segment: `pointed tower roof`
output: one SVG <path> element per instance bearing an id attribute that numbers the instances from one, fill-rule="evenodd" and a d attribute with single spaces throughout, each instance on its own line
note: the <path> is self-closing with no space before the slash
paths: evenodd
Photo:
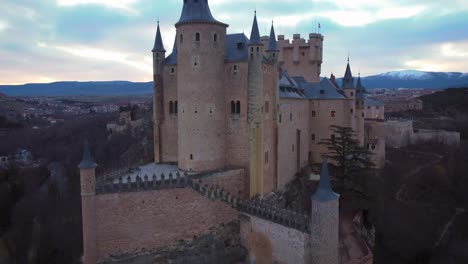
<path id="1" fill-rule="evenodd" d="M 327 161 L 327 157 L 325 154 L 323 157 L 323 161 L 320 176 L 320 181 L 315 193 L 311 196 L 313 200 L 323 201 L 327 201 L 334 200 L 339 198 L 339 195 L 334 192 L 333 191 L 331 186 L 329 173 Z"/>
<path id="2" fill-rule="evenodd" d="M 166 51 L 163 44 L 160 30 L 159 21 L 157 23 L 157 29 L 154 46 L 152 50 L 152 52 L 166 52 Z"/>
<path id="3" fill-rule="evenodd" d="M 276 36 L 275 34 L 273 22 L 272 23 L 270 34 L 267 50 L 265 51 L 279 51 L 277 45 Z"/>
<path id="4" fill-rule="evenodd" d="M 184 3 L 181 16 L 179 20 L 175 25 L 176 27 L 182 24 L 193 23 L 204 23 L 217 24 L 228 27 L 228 25 L 220 22 L 215 19 L 212 15 L 209 7 L 208 0 L 184 0 Z"/>
<path id="5" fill-rule="evenodd" d="M 91 154 L 88 141 L 86 140 L 85 139 L 84 146 L 83 157 L 81 162 L 78 167 L 81 169 L 93 168 L 97 167 L 97 165 L 94 161 L 91 155 Z"/>
<path id="6" fill-rule="evenodd" d="M 344 78 L 343 79 L 342 88 L 345 89 L 354 89 L 354 82 L 350 67 L 349 61 L 349 57 Z"/>
<path id="7" fill-rule="evenodd" d="M 165 65 L 176 65 L 177 63 L 177 37 L 176 35 L 174 42 L 172 52 L 166 59 L 165 63 L 167 64 Z"/>
<path id="8" fill-rule="evenodd" d="M 251 34 L 249 42 L 249 45 L 262 45 L 260 37 L 256 15 L 256 10 L 255 13 L 252 27 Z"/>

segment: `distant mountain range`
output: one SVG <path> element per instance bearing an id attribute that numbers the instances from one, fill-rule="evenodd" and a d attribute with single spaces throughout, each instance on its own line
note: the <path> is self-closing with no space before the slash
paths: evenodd
<path id="1" fill-rule="evenodd" d="M 404 70 L 402 71 L 394 71 L 366 77 L 362 77 L 363 86 L 369 89 L 380 88 L 413 88 L 436 89 L 441 89 L 453 87 L 468 86 L 468 73 L 454 72 L 431 72 L 411 70 Z M 341 82 L 341 78 L 337 81 Z"/>
<path id="2" fill-rule="evenodd" d="M 151 94 L 153 93 L 152 82 L 139 82 L 117 81 L 106 81 L 102 82 L 59 82 L 39 84 L 9 85 L 0 85 L 0 93 L 3 93 L 9 96 L 67 96 L 90 95 L 140 95 Z"/>
<path id="3" fill-rule="evenodd" d="M 67 96 L 90 95 L 139 95 L 152 94 L 152 82 L 106 81 L 108 82 L 59 82 L 43 84 L 5 85 L 0 85 L 0 92 L 10 96 Z M 382 88 L 414 88 L 437 89 L 443 89 L 443 88 L 468 86 L 468 73 L 452 72 L 428 72 L 412 70 L 405 70 L 403 71 L 395 71 L 366 77 L 362 77 L 362 82 L 365 87 L 369 89 Z M 337 81 L 341 83 L 341 77 Z"/>

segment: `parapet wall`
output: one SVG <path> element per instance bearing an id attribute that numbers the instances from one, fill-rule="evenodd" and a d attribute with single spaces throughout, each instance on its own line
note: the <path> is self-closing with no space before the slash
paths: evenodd
<path id="1" fill-rule="evenodd" d="M 460 133 L 456 132 L 441 130 L 433 130 L 421 129 L 417 129 L 413 134 L 411 139 L 411 143 L 414 144 L 435 143 L 450 146 L 460 146 Z"/>
<path id="2" fill-rule="evenodd" d="M 211 228 L 230 222 L 239 216 L 239 212 L 243 212 L 272 225 L 280 234 L 291 234 L 290 229 L 302 237 L 308 237 L 310 217 L 304 213 L 288 210 L 267 204 L 260 200 L 245 200 L 240 197 L 236 185 L 240 184 L 239 176 L 243 176 L 243 169 L 238 169 L 204 175 L 183 175 L 177 174 L 145 176 L 125 179 L 120 178 L 117 182 L 102 184 L 96 189 L 96 244 L 98 260 L 102 261 L 115 256 L 155 250 L 163 246 L 171 245 L 181 240 L 190 240 L 197 236 L 208 233 Z M 272 243 L 279 246 L 283 240 L 272 237 Z M 279 256 L 282 252 L 279 247 L 274 253 Z M 233 186 L 228 186 L 229 182 L 233 182 Z M 221 182 L 226 179 L 226 183 Z"/>
<path id="3" fill-rule="evenodd" d="M 246 214 L 241 215 L 241 239 L 242 243 L 248 250 L 251 259 L 255 259 L 259 263 L 287 263 L 302 264 L 310 263 L 310 237 L 309 233 L 305 233 L 261 218 Z"/>

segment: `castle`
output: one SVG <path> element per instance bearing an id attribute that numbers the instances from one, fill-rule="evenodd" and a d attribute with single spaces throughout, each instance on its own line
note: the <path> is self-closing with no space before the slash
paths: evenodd
<path id="1" fill-rule="evenodd" d="M 318 143 L 323 139 L 334 137 L 329 129 L 331 125 L 350 127 L 354 130 L 360 143 L 369 145 L 375 156 L 377 166 L 383 166 L 384 142 L 371 138 L 366 138 L 364 124 L 366 119 L 384 119 L 384 106 L 379 102 L 366 98 L 359 76 L 355 85 L 348 60 L 342 86 L 338 86 L 334 78 L 320 80 L 324 37 L 312 32 L 307 41 L 298 34 L 294 34 L 292 42 L 280 34 L 276 40 L 273 24 L 269 37 L 260 37 L 256 15 L 254 16 L 250 39 L 243 34 L 226 34 L 227 25 L 212 17 L 207 0 L 195 1 L 185 1 L 180 19 L 175 25 L 177 32 L 172 52 L 167 58 L 158 24 L 153 53 L 154 87 L 154 150 L 156 163 L 176 163 L 181 170 L 198 172 L 221 170 L 228 167 L 245 167 L 248 185 L 245 192 L 251 197 L 258 195 L 262 196 L 283 187 L 303 167 L 311 162 L 320 163 L 322 154 L 326 152 L 326 148 Z"/>
<path id="2" fill-rule="evenodd" d="M 322 59 L 323 36 L 312 32 L 307 41 L 296 33 L 291 41 L 280 35 L 277 41 L 273 25 L 269 37 L 260 37 L 255 13 L 250 39 L 243 34 L 226 34 L 228 25 L 218 21 L 212 16 L 207 0 L 184 0 L 182 14 L 176 25 L 177 32 L 172 53 L 167 57 L 158 23 L 153 53 L 154 87 L 154 159 L 157 167 L 175 163 L 177 171 L 158 174 L 118 177 L 106 182 L 97 181 L 96 165 L 86 144 L 80 166 L 82 208 L 84 263 L 125 263 L 129 256 L 135 258 L 181 241 L 189 241 L 233 221 L 239 223 L 238 236 L 252 263 L 309 263 L 324 264 L 345 263 L 339 256 L 339 195 L 332 191 L 325 154 L 328 150 L 318 143 L 323 139 L 335 137 L 328 127 L 335 125 L 353 128 L 360 143 L 367 146 L 375 155 L 376 164 L 382 167 L 385 157 L 385 140 L 365 132 L 367 123 L 377 124 L 384 119 L 384 104 L 366 97 L 359 76 L 355 84 L 348 61 L 342 86 L 338 85 L 334 77 L 320 79 Z M 266 203 L 262 198 L 273 191 L 282 189 L 300 170 L 312 162 L 322 164 L 319 183 L 311 195 L 312 205 L 310 214 Z M 222 263 L 227 256 L 225 251 L 213 255 L 210 261 L 197 256 L 176 263 Z M 369 260 L 367 255 L 352 263 L 365 263 Z"/>

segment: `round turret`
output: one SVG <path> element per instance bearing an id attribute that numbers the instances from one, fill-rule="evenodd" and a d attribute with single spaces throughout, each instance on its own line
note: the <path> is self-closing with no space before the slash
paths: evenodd
<path id="1" fill-rule="evenodd" d="M 179 110 L 178 121 L 178 160 L 180 169 L 191 171 L 205 171 L 223 168 L 225 163 L 225 125 L 224 86 L 224 63 L 226 42 L 226 29 L 227 25 L 217 21 L 213 18 L 206 0 L 185 0 L 181 18 L 176 25 L 177 33 L 178 91 Z"/>

